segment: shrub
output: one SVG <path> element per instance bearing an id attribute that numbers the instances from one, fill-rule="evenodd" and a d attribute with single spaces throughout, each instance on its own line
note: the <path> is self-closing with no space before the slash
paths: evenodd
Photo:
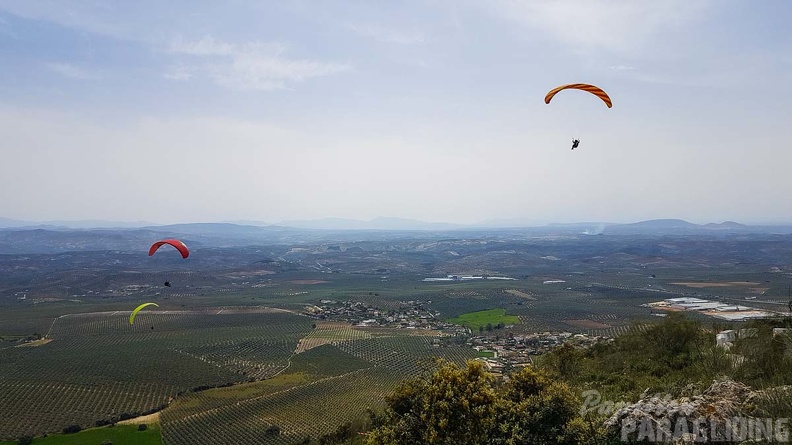
<path id="1" fill-rule="evenodd" d="M 71 434 L 76 433 L 81 431 L 81 427 L 77 424 L 73 424 L 66 427 L 62 430 L 64 434 Z"/>
<path id="2" fill-rule="evenodd" d="M 279 427 L 275 425 L 271 425 L 265 430 L 266 435 L 271 436 L 277 436 L 279 435 L 281 431 L 280 427 Z"/>

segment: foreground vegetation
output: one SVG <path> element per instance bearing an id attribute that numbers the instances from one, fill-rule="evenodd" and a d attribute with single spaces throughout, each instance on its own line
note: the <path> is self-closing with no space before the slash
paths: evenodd
<path id="1" fill-rule="evenodd" d="M 774 335 L 773 327 L 792 327 L 792 320 L 786 319 L 756 321 L 739 327 L 752 335 L 739 339 L 730 350 L 716 346 L 715 333 L 726 326 L 709 327 L 678 313 L 672 313 L 661 323 L 643 331 L 635 331 L 619 337 L 608 343 L 601 343 L 590 349 L 578 349 L 565 345 L 540 359 L 540 366 L 553 371 L 559 378 L 579 389 L 596 389 L 605 395 L 634 399 L 646 392 L 654 393 L 658 392 L 671 393 L 678 392 L 689 385 L 704 387 L 717 378 L 729 378 L 756 388 L 761 388 L 792 384 L 792 356 L 789 352 L 792 345 L 788 334 Z"/>
<path id="2" fill-rule="evenodd" d="M 435 372 L 402 384 L 388 399 L 385 412 L 375 417 L 368 439 L 369 445 L 403 445 L 419 443 L 446 444 L 580 444 L 619 443 L 618 434 L 604 427 L 604 422 L 613 412 L 584 409 L 580 395 L 585 390 L 597 390 L 605 400 L 635 401 L 648 393 L 665 393 L 672 397 L 699 394 L 716 379 L 728 379 L 747 384 L 758 389 L 767 389 L 765 397 L 756 399 L 753 404 L 754 412 L 773 418 L 792 417 L 792 393 L 778 387 L 792 383 L 792 358 L 788 352 L 792 343 L 787 335 L 773 335 L 772 327 L 791 327 L 791 320 L 760 321 L 747 327 L 755 330 L 734 345 L 730 352 L 715 346 L 713 332 L 681 314 L 672 314 L 663 323 L 643 331 L 635 330 L 611 342 L 605 342 L 587 350 L 565 345 L 542 357 L 537 365 L 512 372 L 507 380 L 501 380 L 486 372 L 481 362 L 469 362 L 465 368 L 444 362 Z"/>
<path id="3" fill-rule="evenodd" d="M 403 384 L 388 398 L 388 407 L 382 415 L 375 419 L 375 428 L 369 435 L 369 444 L 381 445 L 427 443 L 438 444 L 539 444 L 544 443 L 577 444 L 594 443 L 598 439 L 594 425 L 578 414 L 578 400 L 568 385 L 551 378 L 547 372 L 528 367 L 512 374 L 509 381 L 501 382 L 486 371 L 480 362 L 470 362 L 465 368 L 446 363 L 429 376 Z"/>

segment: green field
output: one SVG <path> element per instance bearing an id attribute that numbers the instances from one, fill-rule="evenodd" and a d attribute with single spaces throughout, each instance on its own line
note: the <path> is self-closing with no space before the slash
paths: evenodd
<path id="1" fill-rule="evenodd" d="M 475 331 L 479 329 L 479 327 L 485 327 L 489 324 L 495 326 L 501 323 L 508 325 L 515 325 L 520 323 L 519 317 L 514 315 L 506 315 L 506 309 L 490 309 L 479 311 L 466 313 L 449 320 L 449 322 L 466 326 Z"/>
<path id="2" fill-rule="evenodd" d="M 149 425 L 145 431 L 138 431 L 138 425 L 117 425 L 112 427 L 92 428 L 73 434 L 57 434 L 46 437 L 37 438 L 33 440 L 33 445 L 58 445 L 101 444 L 106 441 L 110 441 L 114 445 L 162 445 L 161 434 L 160 428 L 156 425 Z M 11 442 L 0 442 L 0 445 L 17 445 L 16 441 Z"/>

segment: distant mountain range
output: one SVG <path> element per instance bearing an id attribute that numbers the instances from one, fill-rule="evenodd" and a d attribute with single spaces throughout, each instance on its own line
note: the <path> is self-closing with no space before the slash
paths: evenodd
<path id="1" fill-rule="evenodd" d="M 23 221 L 7 218 L 0 217 L 0 229 L 5 228 L 17 228 L 21 227 L 36 228 L 49 228 L 56 229 L 60 228 L 75 229 L 119 228 L 138 228 L 147 226 L 156 225 L 156 223 L 146 221 L 128 222 L 115 221 L 93 220 L 59 220 L 40 222 Z"/>
<path id="2" fill-rule="evenodd" d="M 718 237 L 746 235 L 792 235 L 792 226 L 750 226 L 728 221 L 723 223 L 698 225 L 677 219 L 663 219 L 624 224 L 594 222 L 523 227 L 493 228 L 424 222 L 397 218 L 380 218 L 369 221 L 330 219 L 314 221 L 286 221 L 292 226 L 276 225 L 259 226 L 228 223 L 194 223 L 137 227 L 95 228 L 71 228 L 51 223 L 25 227 L 22 222 L 5 219 L 0 220 L 0 241 L 0 254 L 41 253 L 98 250 L 138 251 L 149 243 L 162 238 L 180 238 L 192 248 L 233 247 L 261 245 L 350 242 L 365 241 L 463 239 L 497 238 L 503 240 L 555 236 L 574 237 L 597 236 L 625 237 L 688 236 Z M 83 220 L 78 226 L 88 224 Z"/>
<path id="3" fill-rule="evenodd" d="M 610 234 L 672 234 L 682 235 L 683 234 L 694 234 L 724 232 L 757 233 L 765 233 L 774 229 L 769 226 L 749 226 L 730 221 L 719 223 L 712 223 L 701 225 L 690 223 L 686 221 L 678 219 L 658 219 L 628 224 L 620 224 L 610 225 L 604 228 L 603 233 Z"/>
<path id="4" fill-rule="evenodd" d="M 32 222 L 0 217 L 0 229 L 43 229 L 47 230 L 102 229 L 142 229 L 175 233 L 238 237 L 264 233 L 261 229 L 267 228 L 267 233 L 305 231 L 430 231 L 439 232 L 495 230 L 500 231 L 526 230 L 530 231 L 576 233 L 587 235 L 609 234 L 686 234 L 727 232 L 754 233 L 786 233 L 792 224 L 771 226 L 758 225 L 746 225 L 731 221 L 721 223 L 695 224 L 679 219 L 659 219 L 625 224 L 601 222 L 587 222 L 540 224 L 536 221 L 517 219 L 489 220 L 473 224 L 460 224 L 422 221 L 413 219 L 390 217 L 381 217 L 366 221 L 342 218 L 327 218 L 311 220 L 288 220 L 273 224 L 262 221 L 242 220 L 213 223 L 189 223 L 165 225 L 142 221 L 132 222 L 89 220 Z"/>
<path id="5" fill-rule="evenodd" d="M 340 218 L 326 218 L 314 220 L 289 220 L 278 223 L 281 226 L 306 229 L 331 230 L 394 230 L 398 231 L 407 230 L 453 230 L 461 228 L 472 227 L 459 224 L 426 222 L 418 220 L 393 217 L 380 217 L 368 221 Z"/>

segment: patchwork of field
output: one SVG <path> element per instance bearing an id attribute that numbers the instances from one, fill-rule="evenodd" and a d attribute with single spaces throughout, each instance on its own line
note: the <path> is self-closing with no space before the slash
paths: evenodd
<path id="1" fill-rule="evenodd" d="M 385 394 L 393 390 L 401 376 L 382 370 L 365 369 L 325 378 L 256 397 L 227 399 L 226 404 L 185 416 L 178 405 L 168 409 L 163 416 L 163 441 L 167 444 L 213 445 L 218 444 L 287 444 L 298 443 L 307 437 L 317 437 L 332 432 L 341 424 L 365 416 L 366 410 L 383 407 Z M 274 426 L 280 430 L 278 435 L 267 434 L 267 430 Z M 186 401 L 205 405 L 204 400 L 200 399 Z"/>
<path id="2" fill-rule="evenodd" d="M 309 437 L 316 438 L 332 432 L 343 423 L 364 418 L 368 411 L 383 408 L 385 397 L 402 380 L 415 375 L 433 365 L 433 359 L 442 358 L 459 363 L 476 356 L 470 348 L 445 344 L 431 337 L 402 335 L 401 336 L 351 339 L 315 347 L 294 357 L 288 371 L 266 381 L 205 391 L 177 399 L 162 415 L 163 440 L 168 445 L 233 443 L 238 444 L 285 444 L 298 443 Z M 279 434 L 267 433 L 276 426 Z"/>
<path id="3" fill-rule="evenodd" d="M 674 293 L 664 293 L 598 284 L 582 286 L 572 280 L 563 287 L 550 289 L 539 282 L 532 288 L 526 285 L 519 291 L 534 297 L 529 300 L 515 294 L 512 288 L 478 289 L 467 293 L 475 294 L 476 298 L 461 299 L 457 290 L 440 291 L 424 296 L 424 300 L 430 300 L 429 306 L 440 313 L 440 317 L 455 323 L 466 324 L 460 317 L 497 308 L 507 314 L 520 317 L 510 331 L 525 333 L 551 331 L 566 331 L 599 335 L 608 335 L 622 327 L 627 327 L 634 323 L 649 323 L 657 321 L 642 304 L 679 295 Z M 499 322 L 490 320 L 482 324 L 491 322 L 495 325 Z"/>
<path id="4" fill-rule="evenodd" d="M 398 382 L 416 374 L 440 357 L 459 362 L 473 357 L 476 353 L 437 331 L 391 327 L 356 327 L 348 323 L 315 320 L 296 314 L 307 306 L 320 304 L 321 299 L 362 302 L 382 313 L 399 312 L 420 305 L 434 320 L 466 323 L 457 317 L 475 313 L 472 326 L 514 324 L 509 333 L 564 331 L 610 336 L 624 334 L 636 323 L 640 330 L 659 319 L 641 304 L 672 297 L 719 295 L 741 299 L 747 293 L 768 291 L 761 299 L 786 303 L 789 277 L 768 273 L 736 273 L 701 270 L 644 269 L 636 265 L 607 269 L 594 260 L 589 270 L 567 262 L 542 260 L 536 270 L 513 270 L 519 281 L 424 284 L 419 275 L 398 276 L 306 273 L 227 272 L 211 277 L 198 273 L 170 272 L 176 290 L 153 286 L 130 287 L 123 275 L 104 278 L 91 286 L 121 288 L 123 296 L 76 299 L 49 290 L 23 302 L 4 303 L 0 316 L 0 439 L 56 431 L 75 423 L 84 427 L 168 407 L 161 411 L 162 438 L 167 445 L 230 443 L 296 443 L 331 432 L 342 423 L 365 416 L 367 409 L 377 409 Z M 129 301 L 159 301 L 161 308 L 141 311 L 133 327 L 127 321 Z M 134 278 L 160 283 L 162 274 L 143 272 Z M 47 338 L 17 347 L 20 340 L 38 332 Z M 257 304 L 280 308 L 276 310 L 249 306 Z M 482 313 L 492 314 L 498 318 L 481 318 Z"/>
<path id="5" fill-rule="evenodd" d="M 342 423 L 363 416 L 367 409 L 381 407 L 385 396 L 402 379 L 415 375 L 439 357 L 461 363 L 476 356 L 470 348 L 453 345 L 446 339 L 415 330 L 366 328 L 357 329 L 348 324 L 316 321 L 290 312 L 240 307 L 200 311 L 143 310 L 130 326 L 127 313 L 119 311 L 77 314 L 59 317 L 52 323 L 47 339 L 22 348 L 7 348 L 0 351 L 0 438 L 8 439 L 56 431 L 73 424 L 86 428 L 103 421 L 113 421 L 148 413 L 172 404 L 161 413 L 164 442 L 170 444 L 228 443 L 225 438 L 233 437 L 234 443 L 258 443 L 262 440 L 281 444 L 331 432 Z M 276 437 L 261 436 L 269 425 L 277 425 L 283 433 Z M 262 381 L 207 391 L 191 391 L 254 380 Z"/>
<path id="6" fill-rule="evenodd" d="M 0 349 L 0 438 L 13 439 L 26 435 L 57 431 L 73 423 L 87 428 L 99 421 L 115 420 L 147 413 L 165 406 L 175 397 L 194 388 L 207 387 L 272 376 L 286 368 L 299 340 L 311 331 L 311 320 L 285 312 L 220 313 L 145 311 L 139 314 L 133 327 L 128 324 L 128 313 L 103 312 L 62 316 L 53 322 L 48 337 L 51 341 L 36 347 Z"/>

